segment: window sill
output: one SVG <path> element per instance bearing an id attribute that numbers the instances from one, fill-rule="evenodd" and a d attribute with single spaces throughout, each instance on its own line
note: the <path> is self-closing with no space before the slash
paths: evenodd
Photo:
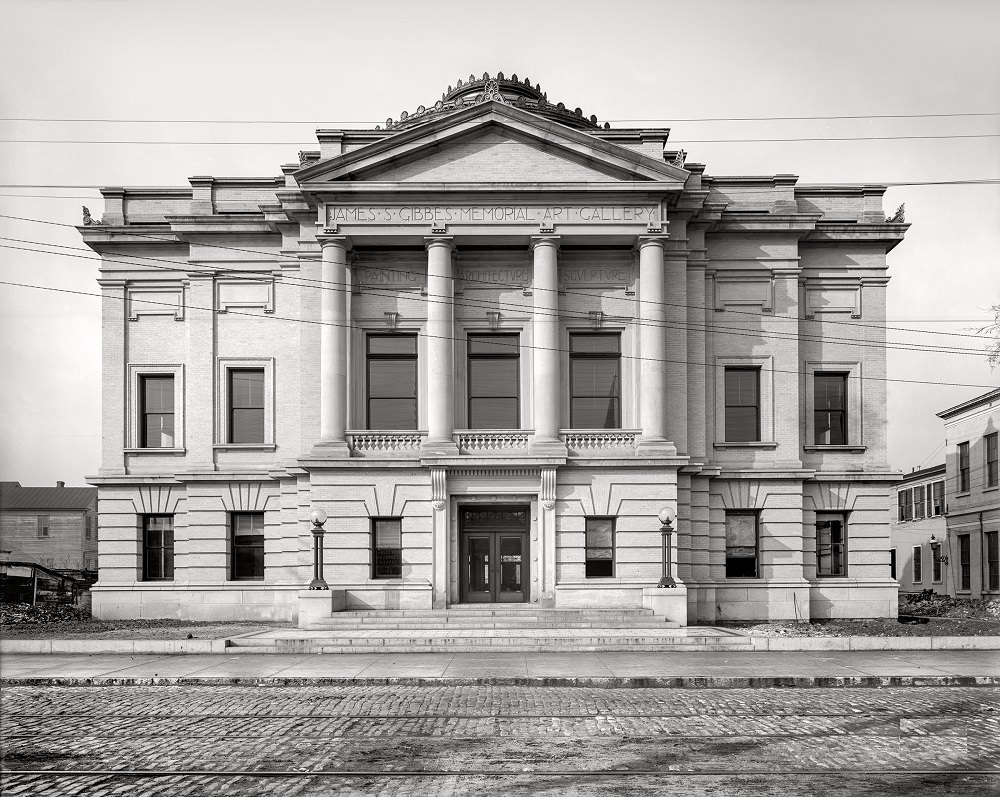
<path id="1" fill-rule="evenodd" d="M 123 450 L 125 454 L 162 454 L 181 455 L 186 454 L 186 448 L 126 448 Z"/>
<path id="2" fill-rule="evenodd" d="M 714 448 L 745 448 L 768 449 L 776 449 L 778 445 L 777 442 L 769 441 L 731 442 L 723 441 L 714 443 Z"/>
<path id="3" fill-rule="evenodd" d="M 820 580 L 828 580 L 845 579 L 850 578 L 849 574 L 825 574 L 817 573 L 816 578 Z"/>
<path id="4" fill-rule="evenodd" d="M 810 452 L 841 452 L 860 453 L 865 452 L 867 447 L 862 445 L 804 445 L 804 450 Z"/>
<path id="5" fill-rule="evenodd" d="M 1000 490 L 1000 485 L 995 485 L 993 486 L 986 487 L 981 491 L 985 493 L 997 491 Z"/>
<path id="6" fill-rule="evenodd" d="M 236 444 L 238 443 L 213 444 L 213 450 L 249 450 L 272 451 L 276 451 L 276 444 L 270 443 Z"/>

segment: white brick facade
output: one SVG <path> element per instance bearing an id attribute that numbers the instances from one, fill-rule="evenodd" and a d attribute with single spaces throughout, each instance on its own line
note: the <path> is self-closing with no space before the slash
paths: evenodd
<path id="1" fill-rule="evenodd" d="M 885 426 L 885 254 L 902 239 L 906 225 L 885 221 L 879 187 L 800 186 L 794 177 L 710 177 L 703 166 L 662 151 L 668 131 L 611 130 L 547 102 L 526 83 L 483 79 L 458 86 L 440 105 L 376 131 L 320 131 L 321 153 L 304 153 L 276 179 L 193 178 L 187 189 L 106 189 L 103 223 L 80 228 L 86 243 L 104 256 L 104 449 L 99 473 L 100 581 L 94 590 L 94 612 L 101 617 L 297 618 L 299 592 L 313 575 L 309 512 L 325 510 L 325 578 L 350 607 L 437 608 L 463 602 L 474 589 L 463 510 L 508 507 L 527 519 L 517 569 L 523 600 L 549 606 L 639 606 L 663 569 L 658 509 L 675 509 L 674 575 L 686 588 L 690 623 L 730 619 L 888 616 L 896 611 L 896 583 L 889 578 L 888 469 Z M 518 337 L 518 429 L 470 429 L 468 335 L 494 333 Z M 416 426 L 409 430 L 368 428 L 367 341 L 375 334 L 416 336 Z M 571 427 L 571 335 L 615 335 L 621 354 L 607 397 L 606 429 Z M 263 372 L 263 436 L 251 444 L 230 442 L 228 374 L 241 368 Z M 726 368 L 751 368 L 759 386 L 756 440 L 727 440 Z M 173 377 L 173 432 L 168 446 L 143 445 L 142 376 Z M 815 372 L 844 374 L 845 441 L 816 444 Z M 257 579 L 234 579 L 232 518 L 241 513 L 264 513 L 263 572 Z M 756 517 L 755 577 L 727 577 L 727 511 Z M 148 579 L 143 519 L 164 514 L 173 518 L 172 578 Z M 400 518 L 401 575 L 373 577 L 373 518 Z M 614 519 L 612 574 L 588 577 L 587 518 Z M 841 518 L 845 535 L 830 573 L 818 574 L 817 514 Z"/>

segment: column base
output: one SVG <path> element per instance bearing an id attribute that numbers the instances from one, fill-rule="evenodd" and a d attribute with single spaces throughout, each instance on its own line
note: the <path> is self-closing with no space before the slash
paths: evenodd
<path id="1" fill-rule="evenodd" d="M 636 453 L 640 455 L 653 456 L 676 456 L 678 452 L 676 446 L 670 441 L 664 438 L 640 438 L 636 448 Z"/>
<path id="2" fill-rule="evenodd" d="M 317 458 L 327 458 L 332 459 L 349 458 L 351 454 L 350 448 L 345 441 L 320 441 L 315 443 L 310 452 L 311 456 Z"/>
<path id="3" fill-rule="evenodd" d="M 429 439 L 425 439 L 421 446 L 421 456 L 458 456 L 460 453 L 458 446 L 452 439 L 441 439 L 435 440 Z"/>
<path id="4" fill-rule="evenodd" d="M 566 445 L 562 440 L 558 439 L 544 440 L 532 439 L 528 451 L 529 455 L 566 458 L 568 455 L 568 450 Z"/>

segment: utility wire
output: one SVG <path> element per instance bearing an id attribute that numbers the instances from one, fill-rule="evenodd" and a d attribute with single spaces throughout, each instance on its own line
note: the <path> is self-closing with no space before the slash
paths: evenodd
<path id="1" fill-rule="evenodd" d="M 841 120 L 920 118 L 945 118 L 999 116 L 1000 112 L 954 112 L 949 113 L 881 114 L 801 116 L 721 117 L 660 119 L 634 118 L 607 119 L 608 122 L 676 123 L 713 122 Z M 1 122 L 111 123 L 199 124 L 318 125 L 326 126 L 382 124 L 382 121 L 339 121 L 319 123 L 314 120 L 274 120 L 190 119 L 54 118 L 48 117 L 0 117 Z"/>
<path id="2" fill-rule="evenodd" d="M 986 338 L 989 336 L 890 327 L 880 324 L 867 324 L 859 322 L 823 320 L 823 324 L 842 324 L 848 326 L 855 332 L 859 329 L 871 329 L 877 331 L 888 330 L 967 338 L 974 337 Z M 212 248 L 264 256 L 270 259 L 282 259 L 298 263 L 298 257 L 259 250 L 228 246 L 219 244 L 201 243 L 200 245 Z M 655 302 L 638 298 L 638 302 L 657 306 L 682 308 L 702 312 L 711 308 L 704 306 Z M 37 219 L 0 214 L 0 218 L 25 221 L 54 226 L 76 229 L 74 225 Z M 494 287 L 523 290 L 525 285 L 484 280 L 468 279 L 463 281 Z M 141 233 L 128 232 L 120 234 L 168 243 L 177 243 L 176 239 Z M 383 270 L 419 278 L 424 276 L 423 272 L 379 267 Z M 761 314 L 727 308 L 726 312 L 735 315 L 744 315 L 759 319 Z M 576 295 L 591 299 L 591 293 L 568 290 L 559 290 L 559 294 Z M 453 276 L 449 279 L 454 283 L 460 281 L 458 277 Z M 324 284 L 321 280 L 316 283 Z"/>
<path id="3" fill-rule="evenodd" d="M 236 310 L 229 308 L 226 315 L 238 315 L 258 318 L 264 320 L 283 321 L 313 325 L 341 327 L 349 330 L 354 329 L 350 323 L 341 324 L 319 320 L 286 317 L 273 314 L 260 314 Z M 110 298 L 124 302 L 126 296 L 106 295 L 49 286 L 0 280 L 0 284 L 4 285 L 98 298 Z M 996 386 L 975 384 L 905 379 L 894 379 L 886 377 L 867 376 L 863 378 L 873 381 L 956 387 L 967 387 L 981 389 L 992 389 Z M 655 358 L 621 354 L 619 359 L 701 366 L 716 369 L 716 364 L 687 360 L 677 360 L 666 358 Z M 523 344 L 519 348 L 526 349 L 569 353 L 569 349 Z M 421 333 L 425 338 L 447 340 L 455 342 L 465 342 L 464 338 L 452 336 Z M 811 372 L 776 368 L 771 368 L 770 372 L 795 374 L 801 376 L 810 376 Z M 142 299 L 143 304 L 153 304 L 176 309 L 177 305 L 173 303 Z M 186 304 L 183 309 L 203 311 L 215 314 L 216 309 Z"/>
<path id="4" fill-rule="evenodd" d="M 863 185 L 894 187 L 938 186 L 953 185 L 991 185 L 1000 183 L 1000 177 L 991 177 L 956 180 L 922 181 L 897 181 L 871 180 L 847 182 L 836 182 L 824 181 L 817 183 L 809 182 L 796 184 L 795 188 L 809 188 L 815 185 L 841 187 L 853 187 Z M 116 185 L 114 183 L 106 183 L 98 185 L 66 184 L 6 184 L 0 183 L 0 188 L 19 189 L 60 189 L 101 190 L 107 187 Z M 278 178 L 262 177 L 261 182 L 272 180 Z M 710 174 L 705 179 L 726 179 L 724 178 L 714 178 Z"/>
<path id="5" fill-rule="evenodd" d="M 769 338 L 779 341 L 824 343 L 882 350 L 886 349 L 982 357 L 982 350 L 961 347 L 935 346 L 897 342 L 878 343 L 861 341 L 855 338 L 837 338 L 806 333 L 756 330 L 744 327 L 733 327 L 664 320 L 657 322 L 633 318 L 627 322 L 628 326 L 690 331 L 757 338 Z M 511 313 L 589 321 L 590 317 L 587 311 L 564 310 L 558 313 L 540 312 L 524 305 L 505 303 L 488 299 L 457 299 L 437 294 L 427 294 L 413 300 L 428 304 L 446 304 L 474 309 L 503 310 Z M 216 276 L 223 272 L 232 278 L 257 283 L 271 283 L 275 278 L 259 276 L 232 269 L 217 269 L 196 264 L 182 264 L 162 258 L 130 255 L 128 257 L 162 262 L 170 264 L 165 266 L 108 258 L 103 262 L 112 262 L 144 269 L 156 269 L 173 272 L 183 271 Z M 352 290 L 321 281 L 282 275 L 281 280 L 290 284 L 350 294 Z M 54 252 L 0 244 L 0 248 L 79 258 L 101 263 L 103 259 L 89 254 L 75 255 L 68 252 Z M 11 238 L 0 236 L 0 240 L 5 240 L 84 252 L 88 250 L 68 246 Z M 397 299 L 397 294 L 368 287 L 365 293 L 382 298 Z M 620 300 L 632 304 L 631 298 Z"/>
<path id="6" fill-rule="evenodd" d="M 979 134 L 903 135 L 899 136 L 813 137 L 767 138 L 709 139 L 680 139 L 670 142 L 674 144 L 737 143 L 771 143 L 857 141 L 925 140 L 978 139 L 1000 138 L 1000 133 L 985 133 Z M 44 144 L 157 145 L 186 146 L 306 146 L 303 140 L 291 141 L 215 141 L 109 140 L 47 139 L 0 139 L 0 143 L 19 144 Z M 514 144 L 496 146 L 520 146 Z M 308 146 L 316 146 L 313 141 Z"/>

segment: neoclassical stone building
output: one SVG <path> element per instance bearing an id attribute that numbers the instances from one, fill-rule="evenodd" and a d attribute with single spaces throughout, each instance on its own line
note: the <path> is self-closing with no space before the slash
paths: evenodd
<path id="1" fill-rule="evenodd" d="M 500 75 L 458 81 L 437 102 L 370 130 L 317 130 L 319 148 L 267 178 L 193 177 L 184 188 L 104 188 L 104 216 L 79 228 L 86 243 L 103 256 L 103 460 L 98 474 L 100 579 L 93 596 L 97 616 L 294 619 L 312 571 L 311 511 L 325 510 L 325 578 L 349 608 L 443 608 L 458 604 L 524 602 L 550 607 L 641 607 L 662 574 L 659 509 L 674 509 L 673 569 L 690 623 L 733 619 L 885 616 L 896 611 L 896 584 L 889 576 L 885 363 L 886 255 L 905 235 L 901 215 L 886 219 L 880 186 L 800 185 L 794 175 L 716 177 L 669 146 L 667 129 L 616 129 L 549 100 L 530 80 Z"/>

